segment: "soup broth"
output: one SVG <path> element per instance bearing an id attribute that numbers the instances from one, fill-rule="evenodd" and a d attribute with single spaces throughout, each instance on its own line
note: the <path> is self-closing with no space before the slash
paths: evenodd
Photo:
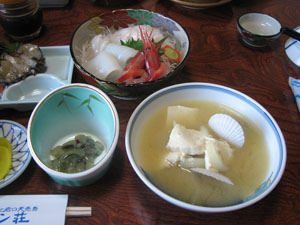
<path id="1" fill-rule="evenodd" d="M 257 188 L 264 182 L 268 171 L 268 153 L 265 141 L 263 135 L 253 123 L 234 110 L 223 105 L 212 102 L 200 101 L 190 101 L 186 102 L 181 102 L 175 105 L 197 108 L 200 109 L 197 121 L 186 116 L 176 121 L 190 129 L 194 129 L 198 130 L 203 125 L 208 128 L 211 134 L 216 137 L 208 125 L 209 118 L 216 113 L 224 113 L 230 115 L 240 123 L 243 128 L 245 136 L 245 142 L 243 147 L 234 151 L 232 162 L 228 166 L 228 170 L 221 173 L 232 181 L 234 185 L 231 185 L 201 174 L 182 169 L 178 166 L 166 167 L 163 160 L 169 151 L 166 147 L 173 124 L 166 121 L 167 119 L 167 106 L 157 111 L 145 124 L 140 132 L 137 155 L 142 167 L 154 184 L 170 195 L 183 201 L 193 204 L 205 206 L 224 206 L 233 204 L 244 199 L 254 193 Z"/>

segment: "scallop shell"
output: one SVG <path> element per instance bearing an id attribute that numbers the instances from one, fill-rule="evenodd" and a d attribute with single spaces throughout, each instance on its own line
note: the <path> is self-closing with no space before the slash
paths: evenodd
<path id="1" fill-rule="evenodd" d="M 235 119 L 230 116 L 226 114 L 215 114 L 209 119 L 208 123 L 211 129 L 220 137 L 232 144 L 240 148 L 242 147 L 245 141 L 245 139 L 244 132 L 242 127 Z"/>

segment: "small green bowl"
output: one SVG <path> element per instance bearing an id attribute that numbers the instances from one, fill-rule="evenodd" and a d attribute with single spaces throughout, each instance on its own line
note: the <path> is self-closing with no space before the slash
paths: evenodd
<path id="1" fill-rule="evenodd" d="M 105 172 L 108 168 L 110 163 L 118 141 L 119 131 L 119 120 L 117 111 L 113 103 L 107 95 L 97 88 L 87 84 L 70 84 L 54 90 L 48 94 L 37 104 L 32 113 L 29 120 L 27 132 L 27 139 L 29 148 L 32 156 L 36 163 L 49 175 L 57 182 L 64 185 L 73 186 L 81 186 L 93 183 L 99 179 Z M 74 136 L 78 134 L 84 134 L 101 139 L 104 143 L 106 147 L 106 151 L 103 155 L 102 159 L 91 168 L 79 173 L 65 173 L 56 171 L 50 168 L 50 151 L 57 143 L 62 142 L 65 138 Z"/>
<path id="2" fill-rule="evenodd" d="M 86 21 L 76 29 L 71 39 L 70 46 L 71 55 L 75 65 L 87 83 L 94 85 L 106 93 L 117 98 L 128 100 L 131 100 L 143 98 L 147 96 L 151 93 L 168 85 L 173 78 L 178 75 L 184 66 L 189 54 L 190 42 L 188 35 L 182 26 L 173 20 L 158 13 L 140 9 L 121 9 L 106 13 L 101 14 Z M 156 28 L 160 28 L 171 35 L 173 35 L 178 42 L 181 48 L 181 61 L 174 70 L 170 72 L 165 76 L 159 79 L 152 81 L 135 84 L 116 83 L 99 79 L 84 69 L 80 63 L 80 58 L 82 46 L 88 42 L 91 38 L 105 30 L 105 27 L 116 30 L 132 26 L 137 25 L 137 20 L 141 25 L 143 24 L 152 26 Z"/>

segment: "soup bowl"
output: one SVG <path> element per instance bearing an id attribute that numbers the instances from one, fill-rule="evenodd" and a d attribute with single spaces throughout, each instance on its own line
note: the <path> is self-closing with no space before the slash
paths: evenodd
<path id="1" fill-rule="evenodd" d="M 284 138 L 278 125 L 272 116 L 256 101 L 242 93 L 233 89 L 223 86 L 207 83 L 184 83 L 167 87 L 152 94 L 141 102 L 134 111 L 128 123 L 125 140 L 127 155 L 134 170 L 143 183 L 156 194 L 170 203 L 183 208 L 194 211 L 212 213 L 234 211 L 251 205 L 261 200 L 273 190 L 280 180 L 284 171 L 286 160 L 286 147 Z M 147 121 L 159 110 L 169 105 L 174 105 L 186 101 L 207 101 L 224 105 L 237 112 L 255 125 L 262 135 L 266 143 L 267 151 L 267 157 L 269 163 L 264 181 L 260 184 L 250 196 L 227 205 L 217 206 L 197 205 L 181 200 L 168 192 L 164 189 L 155 181 L 152 178 L 144 167 L 139 154 L 139 141 L 140 135 Z M 151 168 L 153 164 L 146 165 Z"/>
<path id="2" fill-rule="evenodd" d="M 179 25 L 176 21 L 157 13 L 140 9 L 121 9 L 95 16 L 84 22 L 76 29 L 71 39 L 70 46 L 71 55 L 75 65 L 86 82 L 97 87 L 106 93 L 117 98 L 129 100 L 142 98 L 159 89 L 166 86 L 179 74 L 185 63 L 189 55 L 190 43 L 188 35 L 182 26 Z M 107 31 L 107 29 L 112 33 L 123 28 L 131 27 L 138 24 L 143 25 L 148 25 L 160 29 L 167 34 L 173 36 L 176 40 L 176 44 L 180 50 L 180 60 L 175 68 L 165 75 L 158 79 L 138 83 L 130 84 L 123 82 L 117 82 L 101 79 L 95 75 L 95 72 L 88 71 L 83 65 L 82 60 L 82 49 L 91 39 L 97 35 Z"/>
<path id="3" fill-rule="evenodd" d="M 29 119 L 27 133 L 27 139 L 30 152 L 34 160 L 52 179 L 58 183 L 69 186 L 81 186 L 90 184 L 96 182 L 108 169 L 111 161 L 118 141 L 119 131 L 119 121 L 118 114 L 113 103 L 107 95 L 96 87 L 86 84 L 70 84 L 53 90 L 41 99 L 34 109 Z M 64 170 L 55 170 L 51 161 L 50 151 L 57 146 L 61 146 L 65 143 L 72 140 L 79 134 L 91 137 L 95 141 L 101 141 L 105 147 L 100 156 L 95 159 L 94 165 L 83 170 L 74 172 L 68 172 Z M 74 151 L 65 155 L 64 159 L 73 155 L 79 155 L 82 153 Z M 79 150 L 90 152 L 91 148 Z M 76 139 L 78 145 L 81 141 Z"/>

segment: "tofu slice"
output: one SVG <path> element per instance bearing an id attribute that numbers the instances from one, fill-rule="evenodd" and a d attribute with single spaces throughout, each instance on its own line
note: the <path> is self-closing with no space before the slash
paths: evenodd
<path id="1" fill-rule="evenodd" d="M 201 109 L 188 107 L 178 105 L 176 106 L 169 106 L 167 110 L 167 120 L 166 118 L 167 125 L 172 126 L 174 122 L 177 123 L 182 124 L 186 124 L 187 127 L 189 127 L 193 126 L 195 122 L 194 121 L 198 120 L 200 115 L 199 113 Z"/>
<path id="2" fill-rule="evenodd" d="M 191 129 L 187 129 L 186 127 L 176 123 L 173 128 L 170 135 L 169 140 L 166 147 L 171 150 L 171 151 L 184 153 L 190 155 L 199 155 L 204 154 L 205 150 L 205 141 L 204 137 L 203 132 L 196 130 Z"/>

